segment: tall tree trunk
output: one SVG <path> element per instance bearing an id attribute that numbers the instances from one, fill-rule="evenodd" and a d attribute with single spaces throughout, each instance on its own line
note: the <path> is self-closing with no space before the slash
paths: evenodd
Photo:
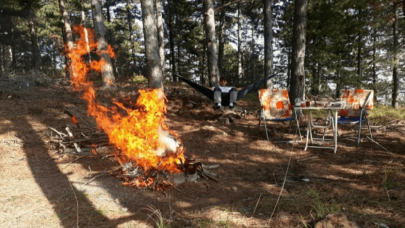
<path id="1" fill-rule="evenodd" d="M 111 59 L 108 52 L 108 45 L 105 37 L 106 35 L 106 31 L 104 23 L 104 18 L 103 18 L 101 5 L 99 0 L 92 0 L 91 3 L 92 6 L 93 20 L 97 40 L 98 44 L 97 49 L 100 54 L 101 58 L 105 61 L 101 68 L 101 73 L 102 77 L 103 85 L 101 89 L 105 90 L 105 89 L 109 90 L 114 89 L 113 85 L 115 84 L 115 78 L 113 72 L 112 64 Z"/>
<path id="2" fill-rule="evenodd" d="M 361 65 L 362 57 L 362 27 L 359 27 L 358 37 L 359 41 L 358 39 L 357 62 L 357 73 L 361 80 L 362 76 L 362 69 Z M 362 20 L 362 11 L 361 6 L 359 6 L 358 13 L 358 20 L 361 26 Z"/>
<path id="3" fill-rule="evenodd" d="M 14 71 L 16 70 L 16 51 L 15 42 L 13 39 L 10 50 L 11 52 L 11 70 Z M 13 35 L 12 37 L 14 37 Z"/>
<path id="4" fill-rule="evenodd" d="M 156 10 L 157 25 L 158 39 L 159 53 L 161 68 L 163 80 L 164 80 L 165 76 L 165 70 L 164 72 L 165 66 L 165 62 L 164 43 L 164 33 L 163 28 L 162 9 L 162 4 L 161 0 L 155 0 Z"/>
<path id="5" fill-rule="evenodd" d="M 305 57 L 306 35 L 306 21 L 308 0 L 295 0 L 294 19 L 293 32 L 292 49 L 293 47 L 292 56 L 292 69 L 291 82 L 289 94 L 291 103 L 295 105 L 295 98 L 305 99 L 305 76 L 304 65 Z"/>
<path id="6" fill-rule="evenodd" d="M 54 75 L 56 74 L 57 70 L 57 59 L 56 54 L 57 56 L 56 51 L 57 53 L 56 45 L 57 47 L 56 42 L 53 42 L 52 53 L 52 71 Z"/>
<path id="7" fill-rule="evenodd" d="M 200 81 L 202 85 L 206 85 L 205 68 L 205 61 L 206 63 L 205 59 L 207 52 L 206 53 L 206 48 L 207 46 L 205 42 L 204 41 L 203 48 L 203 54 L 200 56 L 202 56 L 201 67 Z"/>
<path id="8" fill-rule="evenodd" d="M 337 76 L 336 85 L 335 98 L 339 98 L 341 96 L 340 92 L 342 88 L 341 87 L 342 83 L 341 72 L 341 57 L 339 53 L 338 59 L 338 63 L 336 75 Z"/>
<path id="9" fill-rule="evenodd" d="M 181 53 L 181 43 L 179 40 L 177 43 L 177 59 L 176 57 L 177 63 L 177 71 L 179 75 L 182 75 L 182 71 L 181 56 L 182 56 Z"/>
<path id="10" fill-rule="evenodd" d="M 81 2 L 82 11 L 81 12 L 81 22 L 84 29 L 83 30 L 85 36 L 86 48 L 88 54 L 89 62 L 93 61 L 91 60 L 91 56 L 89 44 L 88 33 L 86 27 L 86 20 L 85 13 L 83 5 L 83 0 Z M 62 1 L 64 0 L 59 0 Z"/>
<path id="11" fill-rule="evenodd" d="M 32 59 L 32 67 L 36 70 L 40 70 L 41 66 L 41 57 L 39 48 L 35 24 L 36 20 L 35 15 L 33 11 L 32 6 L 29 6 L 28 21 L 29 25 L 30 33 L 32 48 L 32 54 L 33 52 Z"/>
<path id="12" fill-rule="evenodd" d="M 393 41 L 394 39 L 393 46 L 393 80 L 392 99 L 392 105 L 396 110 L 398 107 L 398 93 L 399 95 L 398 88 L 399 81 L 398 70 L 398 14 L 397 5 L 395 4 L 394 3 L 395 22 L 394 20 L 393 27 Z"/>
<path id="13" fill-rule="evenodd" d="M 5 55 L 5 50 L 4 52 L 5 47 L 4 46 L 6 45 L 2 44 L 1 45 L 1 49 L 0 54 L 1 52 L 0 63 L 0 77 L 2 77 L 5 71 L 5 67 L 6 63 L 4 62 L 6 62 Z"/>
<path id="14" fill-rule="evenodd" d="M 218 86 L 219 84 L 219 79 L 220 75 L 218 67 L 217 52 L 215 32 L 215 20 L 214 15 L 213 0 L 205 0 L 205 17 L 206 35 L 207 51 L 209 76 L 210 78 L 210 86 Z"/>
<path id="15" fill-rule="evenodd" d="M 256 79 L 256 60 L 255 43 L 254 26 L 252 23 L 252 27 L 251 31 L 252 35 L 251 48 L 251 60 L 250 58 L 251 73 L 250 82 L 254 82 Z"/>
<path id="16" fill-rule="evenodd" d="M 264 77 L 266 77 L 273 74 L 273 54 L 272 41 L 273 37 L 272 28 L 272 11 L 271 6 L 273 2 L 273 0 L 263 0 L 264 2 L 264 37 L 265 49 L 264 54 L 265 52 L 264 69 Z M 274 86 L 273 79 L 271 79 L 267 81 L 267 88 L 271 90 Z"/>
<path id="17" fill-rule="evenodd" d="M 225 14 L 226 12 L 224 8 L 223 10 L 221 10 L 219 27 L 218 32 L 219 47 L 218 54 L 218 66 L 220 74 L 220 75 L 224 75 L 224 70 L 223 59 L 224 53 L 225 35 Z M 226 0 L 221 0 L 221 5 L 224 5 L 225 1 Z"/>
<path id="18" fill-rule="evenodd" d="M 110 45 L 114 43 L 114 39 L 113 34 L 111 30 L 106 30 L 106 36 L 108 44 Z M 108 3 L 110 4 L 106 4 L 106 8 L 107 18 L 108 23 L 111 23 L 111 18 L 110 7 L 112 3 Z M 116 73 L 115 60 L 114 58 L 110 58 L 111 62 L 113 77 L 116 78 Z"/>
<path id="19" fill-rule="evenodd" d="M 319 63 L 313 63 L 312 72 L 313 78 L 311 89 L 311 95 L 315 95 L 313 96 L 319 95 L 319 77 L 319 71 L 318 73 L 319 67 Z"/>
<path id="20" fill-rule="evenodd" d="M 372 68 L 372 72 L 373 78 L 372 78 L 374 94 L 374 100 L 376 100 L 377 96 L 377 90 L 376 86 L 377 78 L 376 59 L 377 52 L 376 48 L 376 44 L 377 40 L 376 41 L 377 35 L 376 28 L 373 28 L 373 47 L 372 45 L 373 52 L 372 57 L 373 61 Z"/>
<path id="21" fill-rule="evenodd" d="M 72 30 L 71 28 L 69 15 L 65 7 L 65 0 L 59 0 L 59 7 L 60 13 L 62 17 L 63 25 L 62 31 L 64 35 L 63 38 L 64 38 L 64 42 L 69 51 L 73 49 L 74 45 L 73 40 Z M 70 69 L 70 61 L 66 55 L 65 56 L 66 67 L 65 70 L 66 75 L 73 74 L 74 71 Z M 70 75 L 71 78 L 74 75 Z"/>
<path id="22" fill-rule="evenodd" d="M 241 45 L 242 35 L 241 21 L 240 10 L 240 4 L 238 4 L 238 19 L 237 17 L 238 23 L 238 48 L 237 52 L 238 62 L 238 73 L 237 71 L 238 77 L 238 82 L 241 83 L 243 78 L 242 58 L 242 49 Z"/>
<path id="23" fill-rule="evenodd" d="M 63 55 L 62 57 L 65 64 L 64 67 L 65 74 L 64 77 L 69 77 L 71 76 L 69 72 L 70 72 L 69 69 L 69 60 L 66 55 Z M 66 44 L 67 44 L 67 37 L 66 33 L 65 29 L 66 30 L 64 26 L 61 27 L 61 28 L 63 43 Z"/>
<path id="24" fill-rule="evenodd" d="M 163 88 L 162 77 L 162 72 L 159 54 L 158 39 L 158 34 L 156 24 L 156 18 L 154 12 L 154 8 L 153 1 L 147 0 L 141 0 L 142 11 L 143 25 L 145 45 L 145 52 L 147 65 L 147 69 L 148 87 L 151 88 Z"/>
<path id="25" fill-rule="evenodd" d="M 318 96 L 320 92 L 322 87 L 321 74 L 321 66 L 318 62 L 317 67 L 317 79 L 318 83 L 317 94 Z"/>
<path id="26" fill-rule="evenodd" d="M 287 68 L 288 66 L 287 71 L 287 89 L 290 90 L 291 74 L 291 67 L 292 63 L 291 65 L 292 59 L 292 48 L 289 48 L 288 51 L 288 63 Z"/>
<path id="27" fill-rule="evenodd" d="M 133 26 L 132 24 L 131 9 L 130 1 L 128 0 L 127 1 L 127 9 L 126 7 L 127 13 L 128 26 L 129 32 L 129 41 L 131 48 L 131 54 L 133 62 L 133 65 L 135 69 L 136 63 L 135 48 L 133 35 L 132 26 Z"/>
<path id="28" fill-rule="evenodd" d="M 174 16 L 173 12 L 174 7 L 174 3 L 173 1 L 169 1 L 168 6 L 169 10 L 168 11 L 169 15 L 168 16 L 169 37 L 170 48 L 171 66 L 173 82 L 177 82 L 179 78 L 174 75 L 177 73 L 176 64 L 175 53 L 174 42 L 175 44 L 174 35 L 174 25 L 173 27 L 174 19 L 173 21 Z"/>

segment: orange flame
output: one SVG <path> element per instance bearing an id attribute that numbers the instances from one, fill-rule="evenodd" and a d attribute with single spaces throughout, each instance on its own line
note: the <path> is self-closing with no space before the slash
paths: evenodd
<path id="1" fill-rule="evenodd" d="M 114 102 L 117 107 L 107 108 L 96 101 L 96 95 L 93 83 L 86 78 L 86 74 L 92 70 L 100 72 L 101 66 L 106 63 L 102 58 L 98 61 L 95 60 L 88 64 L 84 62 L 82 56 L 87 55 L 87 46 L 84 34 L 84 29 L 87 29 L 90 50 L 97 48 L 97 44 L 93 31 L 82 26 L 74 26 L 73 31 L 80 35 L 80 39 L 75 42 L 75 47 L 69 50 L 69 47 L 65 46 L 67 55 L 71 59 L 70 68 L 72 72 L 71 82 L 75 90 L 83 90 L 82 98 L 88 102 L 88 115 L 94 117 L 97 123 L 98 127 L 105 131 L 109 138 L 110 143 L 116 147 L 116 156 L 119 162 L 123 164 L 130 162 L 142 167 L 146 174 L 151 170 L 164 170 L 172 173 L 181 171 L 178 167 L 179 162 L 184 161 L 184 150 L 180 139 L 176 132 L 170 130 L 165 123 L 166 117 L 166 99 L 162 89 L 150 89 L 137 91 L 140 95 L 136 103 L 130 108 L 125 107 L 122 103 Z M 153 177 L 146 180 L 139 178 L 133 183 L 127 183 L 126 185 L 139 187 L 152 185 L 153 181 Z M 113 57 L 114 53 L 110 45 L 107 52 Z M 127 114 L 123 115 L 118 112 L 118 108 L 125 110 Z"/>

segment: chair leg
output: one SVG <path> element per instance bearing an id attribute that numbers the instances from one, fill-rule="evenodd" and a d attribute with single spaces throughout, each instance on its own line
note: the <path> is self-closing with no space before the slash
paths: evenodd
<path id="1" fill-rule="evenodd" d="M 264 118 L 264 124 L 266 135 L 267 141 L 269 141 L 268 131 L 267 128 L 266 124 L 266 120 Z"/>
<path id="2" fill-rule="evenodd" d="M 296 122 L 297 126 L 297 130 L 299 134 L 300 139 L 302 142 L 302 135 L 300 129 L 299 121 L 297 118 Z"/>
<path id="3" fill-rule="evenodd" d="M 310 130 L 307 126 L 306 133 L 306 142 L 305 146 L 304 151 L 306 151 L 308 147 L 309 136 L 309 132 Z"/>
<path id="4" fill-rule="evenodd" d="M 261 116 L 260 115 L 259 119 L 258 132 L 258 137 L 260 132 Z"/>
<path id="5" fill-rule="evenodd" d="M 373 138 L 371 129 L 369 125 L 369 122 L 367 117 L 365 117 L 365 121 L 367 125 L 371 138 Z"/>
<path id="6" fill-rule="evenodd" d="M 357 141 L 357 145 L 359 145 L 361 140 L 361 136 L 362 122 L 362 115 L 360 115 L 359 128 Z"/>
<path id="7" fill-rule="evenodd" d="M 300 139 L 300 141 L 302 141 L 302 137 L 300 129 L 299 121 L 295 108 L 294 111 L 294 119 L 296 123 L 297 127 L 297 128 L 295 132 L 296 135 L 298 132 Z M 291 131 L 292 120 L 290 123 L 290 129 Z"/>
<path id="8" fill-rule="evenodd" d="M 258 135 L 259 137 L 260 130 L 260 126 L 262 119 L 263 119 L 265 130 L 267 140 L 269 141 L 268 133 L 267 130 L 266 121 L 263 115 L 263 109 L 260 114 L 259 121 L 258 131 Z"/>

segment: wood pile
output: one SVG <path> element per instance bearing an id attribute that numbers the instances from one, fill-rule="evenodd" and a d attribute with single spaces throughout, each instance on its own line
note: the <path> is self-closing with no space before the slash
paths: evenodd
<path id="1" fill-rule="evenodd" d="M 178 173 L 169 173 L 167 170 L 159 169 L 159 165 L 146 170 L 142 165 L 134 162 L 127 162 L 117 169 L 108 171 L 91 171 L 86 174 L 90 180 L 85 184 L 90 183 L 98 177 L 109 175 L 116 176 L 122 180 L 122 185 L 139 188 L 146 188 L 154 191 L 159 190 L 170 190 L 174 188 L 180 191 L 175 186 L 187 182 L 195 182 L 200 178 L 210 179 L 219 182 L 217 175 L 209 170 L 220 167 L 218 165 L 206 166 L 198 162 L 194 162 L 194 157 L 192 160 L 180 161 L 180 164 L 177 164 L 178 169 Z M 72 118 L 72 122 L 76 125 L 68 124 L 61 131 L 54 128 L 50 128 L 52 131 L 49 143 L 58 154 L 74 158 L 65 167 L 82 158 L 90 158 L 125 157 L 125 155 L 119 155 L 113 145 L 110 145 L 107 135 L 102 131 L 100 131 L 95 127 L 88 126 L 84 127 L 78 123 L 75 116 L 68 111 L 64 111 Z M 128 158 L 117 160 L 132 160 Z"/>

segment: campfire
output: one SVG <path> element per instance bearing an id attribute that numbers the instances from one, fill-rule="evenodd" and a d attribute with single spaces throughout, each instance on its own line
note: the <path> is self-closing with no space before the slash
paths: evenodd
<path id="1" fill-rule="evenodd" d="M 71 59 L 70 68 L 72 72 L 71 81 L 74 90 L 82 92 L 82 98 L 86 100 L 88 105 L 87 114 L 95 119 L 98 130 L 102 130 L 108 138 L 108 143 L 113 149 L 113 154 L 122 167 L 110 173 L 123 179 L 122 186 L 131 186 L 139 188 L 149 188 L 155 190 L 173 189 L 174 184 L 183 182 L 182 177 L 186 180 L 195 181 L 199 176 L 216 180 L 216 176 L 200 163 L 195 161 L 195 156 L 185 158 L 183 145 L 179 135 L 165 124 L 166 116 L 166 98 L 162 89 L 140 89 L 138 93 L 139 97 L 135 103 L 122 103 L 115 100 L 112 107 L 107 107 L 96 100 L 96 90 L 92 82 L 85 77 L 92 71 L 100 72 L 101 68 L 104 63 L 102 57 L 99 61 L 95 60 L 88 64 L 81 57 L 87 55 L 87 44 L 92 51 L 98 46 L 93 31 L 81 26 L 74 26 L 73 31 L 81 36 L 75 43 L 74 49 L 66 47 L 66 55 Z M 67 128 L 68 135 L 62 133 L 55 130 L 60 138 L 59 143 L 65 143 L 74 145 L 77 152 L 81 152 L 80 148 L 77 143 L 81 140 L 74 139 L 74 135 L 83 135 L 85 133 L 73 134 L 71 129 Z M 65 112 L 70 115 L 77 128 L 76 131 L 81 131 L 80 126 L 75 116 L 69 112 Z M 96 143 L 91 143 L 91 153 L 98 156 Z M 84 29 L 87 29 L 89 44 L 85 42 Z M 110 45 L 108 51 L 111 57 L 114 57 L 114 53 Z"/>

